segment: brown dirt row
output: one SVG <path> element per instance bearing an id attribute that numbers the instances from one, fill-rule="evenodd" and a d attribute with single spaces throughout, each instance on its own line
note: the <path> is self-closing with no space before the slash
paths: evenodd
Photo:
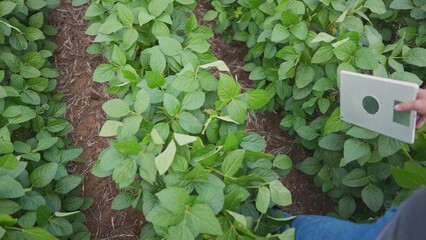
<path id="1" fill-rule="evenodd" d="M 84 150 L 82 157 L 88 161 L 84 164 L 76 164 L 70 167 L 70 171 L 81 174 L 85 176 L 81 191 L 83 197 L 90 197 L 94 199 L 94 204 L 85 214 L 88 220 L 87 225 L 92 234 L 92 239 L 139 239 L 139 232 L 144 222 L 143 213 L 130 209 L 123 211 L 115 211 L 111 209 L 112 200 L 118 193 L 111 178 L 97 178 L 90 173 L 92 165 L 97 159 L 100 152 L 108 146 L 108 139 L 98 137 L 99 130 L 105 120 L 105 116 L 101 108 L 102 104 L 112 97 L 104 93 L 106 86 L 101 84 L 95 83 L 91 80 L 94 69 L 101 63 L 105 62 L 105 58 L 87 54 L 85 50 L 91 43 L 92 39 L 84 34 L 88 24 L 82 19 L 87 6 L 77 8 L 71 7 L 71 0 L 63 0 L 60 7 L 51 13 L 50 21 L 58 30 L 56 41 L 59 47 L 55 55 L 55 63 L 61 74 L 58 80 L 58 90 L 64 93 L 67 104 L 67 110 L 66 117 L 76 129 L 70 134 L 75 144 Z M 286 210 L 292 214 L 319 214 L 323 215 L 332 210 L 332 205 L 329 199 L 317 188 L 312 184 L 312 179 L 294 168 L 290 174 L 282 179 L 283 183 L 287 186 L 292 193 L 294 204 Z M 275 113 L 263 113 L 250 118 L 248 130 L 257 132 L 263 136 L 268 143 L 267 152 L 275 154 L 287 154 L 292 157 L 294 164 L 303 160 L 306 154 L 304 151 L 293 146 L 292 138 L 288 136 L 279 127 L 281 116 Z M 242 69 L 244 56 L 247 51 L 243 44 L 236 43 L 228 44 L 216 35 L 211 41 L 213 52 L 218 58 L 224 60 L 230 68 L 232 73 L 244 87 L 251 84 L 246 73 Z M 199 19 L 210 7 L 203 2 L 199 2 L 200 5 L 195 12 Z"/>

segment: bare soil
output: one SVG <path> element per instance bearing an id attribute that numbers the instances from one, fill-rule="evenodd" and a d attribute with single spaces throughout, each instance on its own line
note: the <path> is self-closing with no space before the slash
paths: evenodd
<path id="1" fill-rule="evenodd" d="M 102 150 L 108 147 L 108 139 L 98 137 L 99 130 L 106 119 L 101 107 L 104 102 L 113 97 L 104 93 L 106 85 L 93 82 L 92 75 L 96 66 L 106 61 L 102 56 L 94 56 L 86 53 L 86 49 L 92 43 L 92 38 L 84 34 L 88 24 L 82 19 L 87 6 L 77 8 L 71 7 L 71 0 L 63 0 L 60 7 L 51 13 L 50 21 L 58 30 L 58 34 L 55 40 L 59 47 L 55 55 L 55 63 L 61 74 L 58 80 L 58 90 L 64 93 L 67 104 L 67 110 L 66 117 L 76 129 L 70 134 L 75 144 L 84 150 L 82 158 L 86 159 L 88 163 L 80 163 L 70 166 L 70 171 L 84 175 L 85 179 L 81 188 L 82 196 L 94 198 L 94 205 L 85 212 L 88 221 L 87 225 L 94 239 L 139 239 L 139 233 L 144 221 L 143 213 L 130 209 L 123 211 L 115 211 L 111 209 L 112 200 L 118 193 L 111 178 L 97 178 L 90 173 L 93 164 Z M 292 193 L 294 203 L 285 210 L 292 214 L 318 214 L 323 215 L 333 210 L 333 203 L 318 188 L 313 185 L 312 179 L 294 168 L 288 176 L 282 178 L 283 182 Z M 293 145 L 293 139 L 278 127 L 281 117 L 279 113 L 262 113 L 249 119 L 248 130 L 256 132 L 263 136 L 268 144 L 266 152 L 276 154 L 287 154 L 292 157 L 294 165 L 306 158 L 307 153 Z M 244 56 L 247 51 L 243 43 L 226 43 L 217 34 L 211 41 L 213 52 L 218 58 L 226 62 L 232 73 L 244 88 L 252 85 L 247 74 L 242 69 Z M 210 7 L 200 0 L 200 5 L 195 12 L 199 20 Z M 212 23 L 204 23 L 200 19 L 199 23 L 208 25 Z"/>

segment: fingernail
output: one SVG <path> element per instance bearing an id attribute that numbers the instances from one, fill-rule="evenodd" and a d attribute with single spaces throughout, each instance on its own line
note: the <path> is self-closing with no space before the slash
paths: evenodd
<path id="1" fill-rule="evenodd" d="M 401 110 L 401 108 L 399 104 L 398 104 L 394 106 L 394 109 L 397 110 Z"/>

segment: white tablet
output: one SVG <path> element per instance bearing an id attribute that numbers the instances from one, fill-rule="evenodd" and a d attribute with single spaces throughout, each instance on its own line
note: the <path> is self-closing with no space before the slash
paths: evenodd
<path id="1" fill-rule="evenodd" d="M 414 143 L 415 131 L 416 111 L 398 112 L 394 110 L 394 105 L 401 102 L 415 100 L 418 90 L 418 85 L 413 83 L 390 79 L 345 71 L 340 71 L 340 97 L 341 119 L 345 121 L 356 125 L 379 133 L 408 143 Z"/>

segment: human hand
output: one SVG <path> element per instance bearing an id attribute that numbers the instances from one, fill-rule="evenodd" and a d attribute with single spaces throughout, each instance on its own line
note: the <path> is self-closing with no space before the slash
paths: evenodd
<path id="1" fill-rule="evenodd" d="M 416 128 L 420 128 L 426 121 L 426 90 L 424 89 L 419 89 L 416 99 L 416 100 L 412 101 L 408 101 L 397 104 L 394 108 L 397 111 L 409 111 L 413 110 L 417 111 L 417 113 Z"/>

